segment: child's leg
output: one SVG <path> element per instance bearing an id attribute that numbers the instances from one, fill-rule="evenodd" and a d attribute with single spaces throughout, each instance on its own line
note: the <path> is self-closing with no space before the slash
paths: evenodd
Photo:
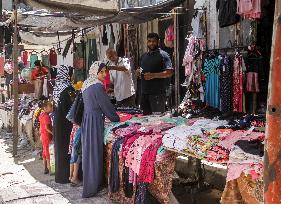
<path id="1" fill-rule="evenodd" d="M 50 159 L 45 161 L 47 161 L 47 167 L 50 173 L 51 169 L 50 164 Z"/>
<path id="2" fill-rule="evenodd" d="M 74 183 L 79 183 L 80 182 L 78 178 L 79 168 L 79 163 L 75 163 L 74 166 L 73 176 L 71 181 Z"/>
<path id="3" fill-rule="evenodd" d="M 73 177 L 74 168 L 74 164 L 70 164 L 70 174 L 69 181 L 72 181 Z"/>

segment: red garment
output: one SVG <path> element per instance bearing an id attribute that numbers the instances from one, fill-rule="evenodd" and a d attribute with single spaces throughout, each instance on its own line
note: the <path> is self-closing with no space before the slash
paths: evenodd
<path id="1" fill-rule="evenodd" d="M 43 150 L 42 155 L 43 159 L 45 159 L 49 160 L 50 158 L 49 148 L 49 144 L 50 144 L 52 136 L 47 132 L 46 127 L 46 126 L 51 124 L 51 119 L 48 113 L 43 112 L 39 117 L 40 127 L 40 137 L 42 145 Z"/>
<path id="2" fill-rule="evenodd" d="M 51 67 L 52 66 L 56 66 L 57 64 L 57 54 L 55 50 L 56 49 L 51 49 L 49 55 L 49 59 Z"/>
<path id="3" fill-rule="evenodd" d="M 38 67 L 35 67 L 33 71 L 32 70 L 31 78 L 32 80 L 36 80 L 36 79 L 46 75 L 48 74 L 48 69 L 44 67 L 43 66 L 40 72 Z"/>
<path id="4" fill-rule="evenodd" d="M 25 51 L 23 52 L 22 53 L 22 60 L 25 66 L 26 65 L 28 64 L 28 53 L 29 52 Z"/>
<path id="5" fill-rule="evenodd" d="M 106 76 L 104 81 L 103 82 L 106 92 L 107 92 L 110 85 L 110 77 L 109 70 L 106 71 Z"/>
<path id="6" fill-rule="evenodd" d="M 120 122 L 124 122 L 130 120 L 133 116 L 130 114 L 118 112 L 117 113 L 120 118 Z"/>
<path id="7" fill-rule="evenodd" d="M 154 181 L 154 166 L 158 149 L 159 149 L 162 144 L 162 138 L 160 138 L 158 139 L 146 149 L 142 156 L 139 174 L 138 177 L 138 182 L 151 183 Z"/>
<path id="8" fill-rule="evenodd" d="M 122 149 L 122 157 L 123 159 L 126 158 L 128 153 L 131 146 L 135 141 L 135 140 L 142 135 L 139 134 L 137 134 L 131 137 L 125 137 L 124 144 L 123 142 Z"/>
<path id="9" fill-rule="evenodd" d="M 4 57 L 0 57 L 0 76 L 4 76 L 4 70 L 5 62 L 5 58 Z"/>

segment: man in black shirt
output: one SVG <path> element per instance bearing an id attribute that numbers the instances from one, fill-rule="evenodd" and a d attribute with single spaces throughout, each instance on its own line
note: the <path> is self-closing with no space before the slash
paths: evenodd
<path id="1" fill-rule="evenodd" d="M 166 93 L 166 78 L 173 76 L 173 71 L 171 59 L 167 53 L 159 48 L 159 38 L 158 34 L 154 33 L 150 33 L 147 37 L 147 45 L 149 51 L 142 56 L 141 59 L 140 69 L 137 70 L 138 75 L 141 76 L 141 106 L 144 113 L 146 115 L 154 113 L 161 113 L 165 112 Z"/>

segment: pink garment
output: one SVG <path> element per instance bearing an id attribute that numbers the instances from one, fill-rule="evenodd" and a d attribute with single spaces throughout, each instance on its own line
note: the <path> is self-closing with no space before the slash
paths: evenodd
<path id="1" fill-rule="evenodd" d="M 182 64 L 185 68 L 185 76 L 189 76 L 191 75 L 194 64 L 194 51 L 196 40 L 196 38 L 195 37 L 191 35 L 188 39 L 188 43 L 183 60 L 183 64 Z"/>
<path id="2" fill-rule="evenodd" d="M 127 155 L 125 162 L 125 166 L 131 168 L 138 176 L 139 174 L 140 167 L 142 156 L 145 151 L 153 142 L 159 138 L 162 138 L 162 135 L 158 134 L 156 135 L 147 135 L 141 136 L 137 139 L 134 142 L 130 147 L 129 152 Z"/>
<path id="3" fill-rule="evenodd" d="M 108 70 L 107 69 L 106 76 L 103 82 L 106 92 L 107 92 L 110 85 L 110 75 Z"/>
<path id="4" fill-rule="evenodd" d="M 175 124 L 171 123 L 158 122 L 156 123 L 149 124 L 145 125 L 142 125 L 138 132 L 141 133 L 162 133 L 160 132 L 165 131 L 174 127 L 175 127 Z"/>
<path id="5" fill-rule="evenodd" d="M 243 17 L 253 19 L 257 19 L 261 18 L 261 0 L 239 0 L 237 4 L 238 9 L 237 7 L 238 14 L 242 16 Z"/>
<path id="6" fill-rule="evenodd" d="M 174 37 L 175 39 L 174 34 L 174 27 L 175 26 L 171 25 L 166 29 L 165 34 L 165 36 L 164 43 L 166 47 L 173 48 L 174 46 Z"/>
<path id="7" fill-rule="evenodd" d="M 138 180 L 138 182 L 152 183 L 154 180 L 154 166 L 158 149 L 159 149 L 162 144 L 162 139 L 160 138 L 158 139 L 146 149 L 142 156 L 139 173 Z"/>
<path id="8" fill-rule="evenodd" d="M 125 128 L 120 128 L 115 131 L 115 133 L 116 135 L 124 137 L 125 136 L 131 135 L 137 132 L 137 130 L 142 126 L 138 124 L 133 124 Z"/>
<path id="9" fill-rule="evenodd" d="M 69 150 L 68 154 L 71 154 L 72 153 L 72 149 L 74 140 L 74 136 L 76 133 L 79 127 L 78 125 L 74 124 L 70 135 L 70 139 Z"/>
<path id="10" fill-rule="evenodd" d="M 250 72 L 248 73 L 247 74 L 247 83 L 246 88 L 247 92 L 259 93 L 258 92 L 260 91 L 259 86 L 258 73 L 254 72 Z"/>
<path id="11" fill-rule="evenodd" d="M 141 136 L 142 135 L 137 134 L 139 135 L 133 135 L 135 136 L 125 138 L 125 140 L 122 146 L 122 157 L 124 160 L 127 156 L 131 146 L 135 141 L 137 138 Z"/>
<path id="12" fill-rule="evenodd" d="M 239 140 L 247 140 L 249 141 L 259 139 L 263 139 L 265 136 L 265 134 L 261 132 L 255 132 L 239 130 L 228 134 L 225 134 L 222 138 L 221 136 L 220 141 L 218 145 L 226 149 L 231 150 L 236 142 Z"/>
<path id="13" fill-rule="evenodd" d="M 244 171 L 245 170 L 248 168 L 250 168 L 250 164 L 229 164 L 228 167 L 227 176 L 226 180 L 227 182 L 233 180 L 234 180 L 240 177 L 240 176 Z"/>

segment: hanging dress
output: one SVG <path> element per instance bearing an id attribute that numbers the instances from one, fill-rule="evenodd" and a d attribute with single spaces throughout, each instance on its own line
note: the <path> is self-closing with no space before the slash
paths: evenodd
<path id="1" fill-rule="evenodd" d="M 236 56 L 234 60 L 233 71 L 233 111 L 238 112 L 243 112 L 243 70 L 245 67 L 244 61 L 242 56 L 240 55 L 238 56 Z"/>
<path id="2" fill-rule="evenodd" d="M 219 74 L 220 66 L 220 59 L 217 57 L 216 57 L 212 59 L 205 59 L 204 63 L 203 72 L 205 76 L 206 81 L 205 82 L 205 102 L 210 106 L 215 108 L 219 108 L 220 106 L 220 88 Z"/>
<path id="3" fill-rule="evenodd" d="M 227 112 L 232 111 L 232 89 L 233 71 L 233 63 L 229 56 L 223 56 L 221 61 L 220 74 L 220 88 L 221 106 L 221 111 L 223 112 Z"/>

